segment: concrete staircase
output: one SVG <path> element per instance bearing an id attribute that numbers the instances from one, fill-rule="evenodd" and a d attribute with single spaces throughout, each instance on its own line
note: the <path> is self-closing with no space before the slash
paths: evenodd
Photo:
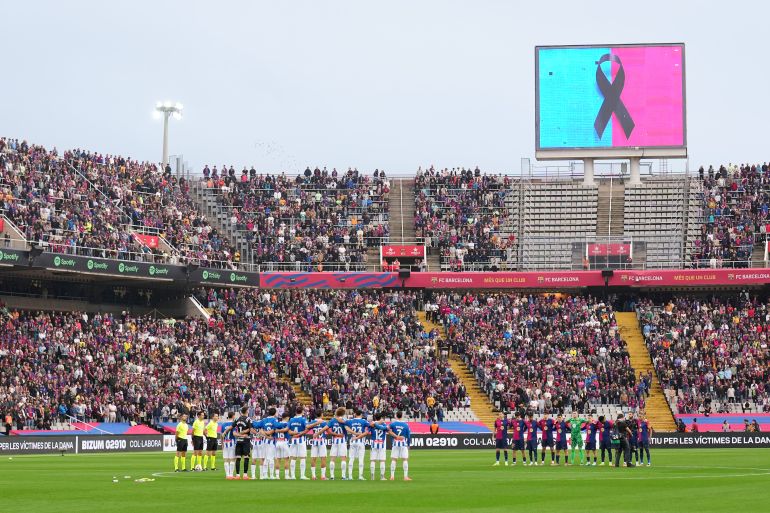
<path id="1" fill-rule="evenodd" d="M 281 381 L 290 385 L 294 391 L 298 402 L 304 407 L 312 409 L 314 407 L 312 397 L 308 393 L 297 384 L 292 381 L 288 376 L 283 375 L 279 377 L 279 381 Z"/>
<path id="2" fill-rule="evenodd" d="M 624 236 L 624 184 L 618 180 L 613 180 L 612 184 L 607 180 L 601 182 L 598 188 L 596 234 L 598 237 L 617 236 Z"/>
<path id="3" fill-rule="evenodd" d="M 635 312 L 616 312 L 615 315 L 622 338 L 626 341 L 630 357 L 630 362 L 636 373 L 652 371 L 653 379 L 650 395 L 646 402 L 646 414 L 654 430 L 660 432 L 674 432 L 676 428 L 672 411 L 667 401 L 654 369 L 651 358 L 642 334 L 637 317 Z"/>
<path id="4" fill-rule="evenodd" d="M 380 247 L 368 247 L 366 256 L 367 260 L 366 270 L 375 272 L 382 271 L 380 256 Z"/>
<path id="5" fill-rule="evenodd" d="M 414 243 L 416 239 L 414 223 L 415 206 L 414 183 L 414 178 L 409 178 L 405 179 L 392 179 L 389 200 L 389 215 L 390 237 L 389 239 L 391 244 L 407 244 Z"/>
<path id="6" fill-rule="evenodd" d="M 764 259 L 764 241 L 763 244 L 756 245 L 753 247 L 751 259 L 751 267 L 765 268 L 767 265 Z"/>
<path id="7" fill-rule="evenodd" d="M 428 272 L 438 272 L 442 271 L 439 250 L 435 248 L 431 250 L 428 250 L 427 260 Z"/>
<path id="8" fill-rule="evenodd" d="M 230 216 L 226 209 L 221 208 L 214 191 L 200 186 L 198 182 L 191 182 L 190 197 L 200 212 L 205 215 L 209 223 L 217 230 L 219 234 L 227 238 L 241 254 L 241 262 L 247 263 L 251 263 L 251 249 L 245 237 L 230 221 Z"/>
<path id="9" fill-rule="evenodd" d="M 477 380 L 460 358 L 455 355 L 450 354 L 449 363 L 453 372 L 461 383 L 465 386 L 467 393 L 471 400 L 471 409 L 474 415 L 492 431 L 494 428 L 494 422 L 497 417 L 495 409 L 487 396 L 480 387 Z M 427 320 L 425 312 L 418 312 L 418 318 L 426 331 L 437 329 L 445 339 L 447 335 L 443 327 Z"/>
<path id="10" fill-rule="evenodd" d="M 646 245 L 642 244 L 634 244 L 632 251 L 632 262 L 636 264 L 638 263 L 642 263 L 646 262 Z"/>
<path id="11" fill-rule="evenodd" d="M 186 300 L 186 311 L 188 316 L 201 318 L 205 321 L 209 320 L 211 316 L 211 309 L 205 308 L 195 296 L 189 296 Z"/>
<path id="12" fill-rule="evenodd" d="M 389 201 L 389 209 L 390 243 L 395 245 L 402 244 L 414 244 L 417 240 L 414 223 L 415 207 L 415 186 L 413 177 L 406 179 L 392 179 Z M 435 272 L 441 271 L 440 255 L 437 249 L 426 248 L 426 262 L 429 272 Z"/>
<path id="13" fill-rule="evenodd" d="M 0 241 L 2 241 L 2 247 L 4 248 L 20 250 L 25 250 L 29 248 L 23 232 L 8 218 L 4 214 L 0 214 L 0 225 L 2 225 L 2 229 L 0 232 Z M 8 246 L 4 245 L 6 240 L 8 240 Z"/>
<path id="14" fill-rule="evenodd" d="M 442 326 L 427 320 L 426 312 L 422 311 L 418 311 L 417 315 L 422 325 L 425 332 L 429 332 L 435 329 L 439 331 L 442 334 L 443 338 L 446 338 L 445 332 Z M 434 350 L 438 355 L 438 344 L 436 340 L 434 340 Z"/>

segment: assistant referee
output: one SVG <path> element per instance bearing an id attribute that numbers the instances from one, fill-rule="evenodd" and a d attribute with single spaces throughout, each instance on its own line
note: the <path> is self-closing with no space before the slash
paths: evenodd
<path id="1" fill-rule="evenodd" d="M 182 414 L 175 431 L 176 449 L 174 460 L 174 468 L 175 472 L 180 472 L 179 463 L 181 457 L 181 471 L 186 472 L 186 454 L 188 447 L 188 441 L 187 437 L 189 428 L 187 421 L 187 414 Z"/>

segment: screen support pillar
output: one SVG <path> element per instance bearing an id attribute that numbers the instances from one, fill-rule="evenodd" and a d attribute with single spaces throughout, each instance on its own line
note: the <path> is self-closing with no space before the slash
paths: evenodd
<path id="1" fill-rule="evenodd" d="M 640 176 L 640 157 L 632 157 L 630 160 L 630 178 L 629 185 L 638 185 L 641 183 Z"/>
<path id="2" fill-rule="evenodd" d="M 584 170 L 584 185 L 591 186 L 595 185 L 594 176 L 594 158 L 583 158 Z"/>

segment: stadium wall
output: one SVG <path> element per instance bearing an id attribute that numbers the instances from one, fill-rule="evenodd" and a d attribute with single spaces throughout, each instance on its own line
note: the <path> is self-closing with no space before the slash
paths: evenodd
<path id="1" fill-rule="evenodd" d="M 255 287 L 259 284 L 258 273 L 235 270 L 197 267 L 193 269 L 188 266 L 117 260 L 56 253 L 45 253 L 31 258 L 30 251 L 2 248 L 0 252 L 0 266 L 22 271 L 33 269 L 43 269 L 55 273 L 66 272 L 114 278 L 174 282 L 181 282 L 189 285 L 240 287 Z"/>
<path id="2" fill-rule="evenodd" d="M 445 273 L 435 272 L 411 273 L 408 277 L 390 272 L 250 272 L 203 268 L 190 269 L 184 266 L 121 261 L 91 257 L 45 253 L 31 259 L 28 251 L 1 249 L 0 254 L 0 267 L 8 268 L 9 272 L 17 271 L 44 270 L 54 274 L 62 272 L 113 278 L 171 282 L 186 286 L 285 288 L 331 288 L 335 289 L 364 288 L 491 289 L 561 289 L 608 286 L 615 287 L 690 287 L 762 285 L 770 284 L 770 268 L 728 269 L 632 270 L 617 270 L 605 280 L 601 270 L 579 271 L 483 272 L 467 272 Z"/>
<path id="3" fill-rule="evenodd" d="M 261 288 L 399 288 L 456 289 L 537 289 L 562 289 L 606 286 L 601 270 L 591 271 L 516 272 L 440 272 L 411 273 L 409 277 L 400 278 L 397 273 L 370 273 L 362 272 L 336 273 L 332 272 L 302 273 L 259 273 L 259 284 Z M 606 285 L 612 287 L 690 287 L 762 285 L 770 283 L 770 269 L 684 269 L 680 270 L 618 270 L 609 277 Z"/>
<path id="4" fill-rule="evenodd" d="M 207 313 L 197 308 L 191 297 L 175 299 L 163 299 L 162 305 L 154 306 L 147 306 L 131 304 L 119 304 L 55 298 L 47 298 L 5 295 L 0 295 L 0 302 L 8 308 L 17 310 L 100 313 L 110 313 L 114 315 L 119 315 L 123 312 L 129 312 L 133 315 L 160 315 L 166 317 L 205 317 Z"/>

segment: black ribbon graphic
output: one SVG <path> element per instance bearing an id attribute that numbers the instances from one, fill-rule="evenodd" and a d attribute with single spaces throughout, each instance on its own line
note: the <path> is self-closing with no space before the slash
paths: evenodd
<path id="1" fill-rule="evenodd" d="M 625 82 L 625 72 L 621 61 L 618 56 L 610 54 L 604 54 L 597 63 L 596 76 L 597 85 L 605 100 L 602 104 L 595 120 L 594 127 L 600 139 L 614 112 L 627 138 L 627 140 L 633 130 L 635 125 L 627 109 L 620 98 Z M 601 68 L 601 64 L 608 61 L 616 62 L 619 66 L 615 79 L 611 84 Z"/>

